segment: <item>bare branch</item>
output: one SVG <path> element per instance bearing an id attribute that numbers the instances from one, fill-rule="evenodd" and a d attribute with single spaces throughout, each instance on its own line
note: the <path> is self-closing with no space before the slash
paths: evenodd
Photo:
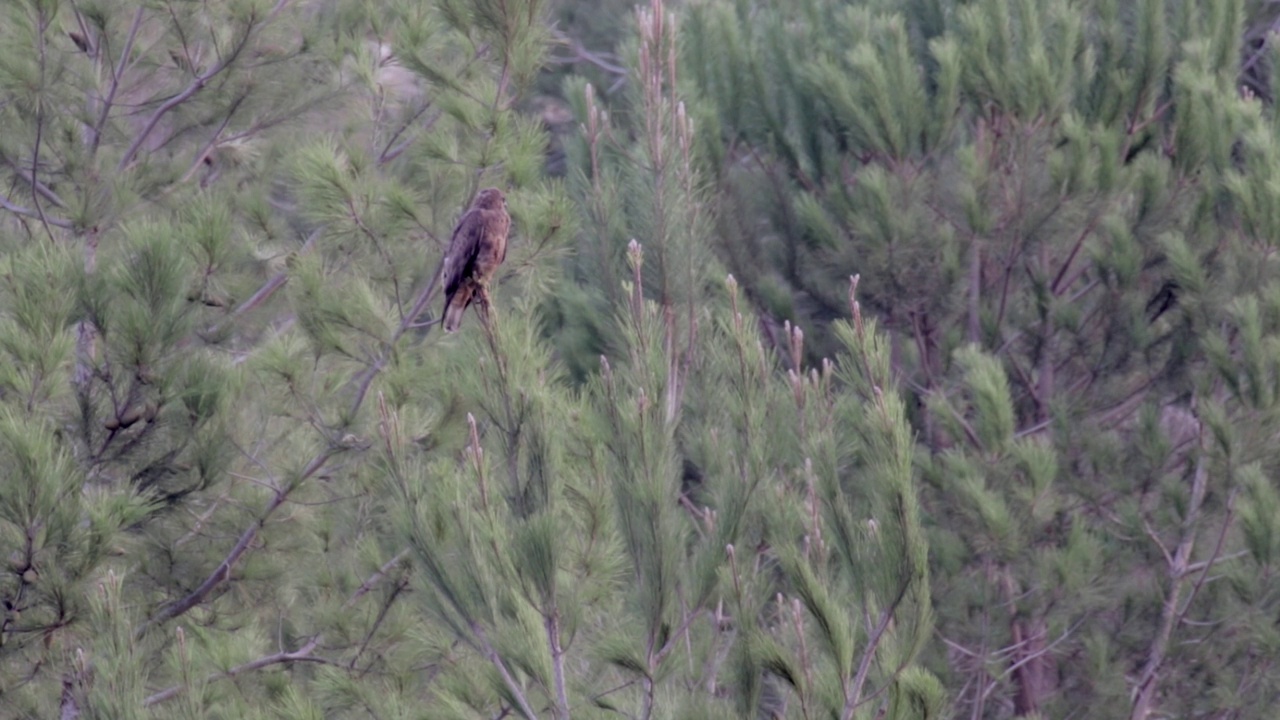
<path id="1" fill-rule="evenodd" d="M 292 662 L 306 662 L 339 665 L 331 660 L 311 655 L 321 640 L 321 635 L 315 635 L 305 645 L 292 652 L 282 652 L 260 658 L 234 667 L 224 672 L 207 676 L 205 683 L 233 677 L 274 665 Z M 348 600 L 344 607 L 348 607 L 371 589 L 377 581 L 408 555 L 410 549 L 406 548 L 381 567 L 379 571 L 366 580 Z M 146 698 L 143 703 L 144 708 L 167 701 L 186 691 L 186 687 L 180 685 L 170 687 Z"/>
<path id="2" fill-rule="evenodd" d="M 45 102 L 39 100 L 36 104 L 35 121 L 35 135 L 31 163 L 33 184 L 35 181 L 36 171 L 40 166 L 40 158 L 47 106 Z M 42 10 L 38 14 L 36 38 L 40 84 L 43 88 L 46 81 L 46 44 L 45 35 L 49 22 Z M 33 206 L 47 235 L 52 242 L 55 238 L 50 228 L 50 224 L 45 212 L 40 203 L 40 192 L 32 192 L 32 198 Z"/>
<path id="3" fill-rule="evenodd" d="M 66 208 L 66 202 L 50 188 L 36 177 L 35 168 L 26 168 L 5 158 L 6 164 L 13 169 L 17 176 L 31 185 L 32 190 L 59 208 Z"/>
<path id="4" fill-rule="evenodd" d="M 21 216 L 39 220 L 41 219 L 41 214 L 32 209 L 17 205 L 11 202 L 4 196 L 0 194 L 0 208 Z M 44 221 L 50 225 L 66 229 L 74 228 L 74 223 L 68 220 L 49 216 L 45 214 Z"/>
<path id="5" fill-rule="evenodd" d="M 1226 536 L 1234 520 L 1235 508 L 1235 499 L 1238 491 L 1234 487 L 1228 496 L 1226 504 L 1226 513 L 1224 518 L 1212 552 L 1208 560 L 1192 565 L 1187 565 L 1185 572 L 1189 574 L 1196 571 L 1195 567 L 1204 566 L 1190 592 L 1178 617 L 1179 624 L 1184 621 L 1194 599 L 1203 586 L 1211 569 L 1221 558 L 1221 554 Z"/>
<path id="6" fill-rule="evenodd" d="M 846 702 L 841 716 L 843 720 L 850 720 L 856 707 L 861 703 L 861 690 L 864 684 L 877 648 L 882 637 L 894 615 L 892 607 L 883 611 L 879 622 L 871 636 L 854 678 L 852 690 L 846 697 Z"/>
<path id="7" fill-rule="evenodd" d="M 564 658 L 565 652 L 561 644 L 559 618 L 558 610 L 553 608 L 550 613 L 545 615 L 544 619 L 553 666 L 554 682 L 556 693 L 556 716 L 565 719 L 570 718 L 570 708 L 567 696 L 564 667 Z"/>
<path id="8" fill-rule="evenodd" d="M 395 601 L 408 586 L 408 578 L 402 578 L 395 586 L 389 596 L 384 600 L 379 609 L 376 619 L 365 635 L 355 654 L 347 665 L 347 669 L 354 670 L 359 660 L 382 625 Z"/>
<path id="9" fill-rule="evenodd" d="M 1048 655 L 1055 647 L 1059 645 L 1067 639 L 1085 622 L 1085 618 L 1081 618 L 1074 623 L 1071 627 L 1064 631 L 1060 637 L 1048 645 L 1033 652 L 1026 655 L 1014 663 L 1001 674 L 1002 677 L 1007 677 L 1024 665 L 1041 657 Z M 1038 638 L 1030 638 L 1023 643 L 1025 643 Z"/>

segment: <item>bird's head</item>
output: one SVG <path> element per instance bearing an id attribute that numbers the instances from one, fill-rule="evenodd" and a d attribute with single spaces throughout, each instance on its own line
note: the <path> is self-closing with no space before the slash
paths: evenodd
<path id="1" fill-rule="evenodd" d="M 475 203 L 477 207 L 488 209 L 506 209 L 506 200 L 502 191 L 497 188 L 490 187 L 481 190 L 478 194 Z"/>

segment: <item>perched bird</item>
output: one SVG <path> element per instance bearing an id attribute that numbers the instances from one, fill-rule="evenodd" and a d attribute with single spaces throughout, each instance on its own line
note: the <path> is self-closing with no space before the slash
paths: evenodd
<path id="1" fill-rule="evenodd" d="M 480 191 L 472 205 L 460 219 L 441 263 L 440 277 L 444 284 L 445 299 L 443 325 L 446 332 L 456 331 L 468 306 L 474 301 L 479 301 L 483 313 L 489 306 L 488 286 L 496 270 L 505 258 L 510 219 L 504 194 L 498 188 L 487 188 Z"/>

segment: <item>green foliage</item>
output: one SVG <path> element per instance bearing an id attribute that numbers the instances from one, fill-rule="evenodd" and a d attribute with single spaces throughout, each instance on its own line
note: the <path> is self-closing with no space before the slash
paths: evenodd
<path id="1" fill-rule="evenodd" d="M 548 309 L 548 329 L 555 335 L 557 347 L 577 378 L 593 371 L 600 353 L 614 354 L 622 343 L 623 329 L 614 320 L 616 308 L 628 302 L 625 281 L 643 283 L 644 291 L 675 314 L 682 326 L 674 335 L 689 338 L 696 306 L 708 298 L 716 264 L 705 239 L 711 222 L 710 204 L 695 127 L 707 120 L 683 91 L 677 65 L 677 15 L 658 6 L 638 8 L 639 42 L 623 48 L 632 72 L 622 97 L 610 100 L 619 111 L 613 111 L 598 88 L 575 77 L 566 82 L 564 92 L 582 124 L 583 134 L 565 143 L 570 166 L 568 184 L 583 211 L 577 253 L 568 271 L 578 288 L 570 288 Z M 633 278 L 637 266 L 630 249 L 636 241 L 643 245 L 648 259 Z"/>
<path id="2" fill-rule="evenodd" d="M 337 2 L 303 5 L 252 0 L 223 5 L 6 5 L 3 28 L 0 166 L 7 180 L 0 219 L 0 461 L 10 474 L 1 497 L 0 717 L 179 717 L 437 717 L 733 717 L 761 713 L 862 717 L 941 706 L 939 686 L 917 662 L 931 626 L 927 548 L 919 517 L 915 447 L 890 371 L 888 342 L 858 318 L 842 354 L 809 373 L 798 328 L 784 371 L 747 315 L 735 280 L 723 291 L 705 238 L 711 227 L 700 112 L 681 98 L 675 16 L 658 2 L 636 12 L 637 41 L 622 49 L 636 69 L 615 125 L 601 96 L 576 83 L 590 131 L 574 151 L 583 162 L 562 184 L 541 178 L 548 137 L 537 123 L 514 112 L 544 58 L 552 32 L 539 2 Z M 504 187 L 514 221 L 509 252 L 492 291 L 497 302 L 452 336 L 433 331 L 435 268 L 460 212 L 483 185 Z"/>
<path id="3" fill-rule="evenodd" d="M 503 701 L 525 714 L 564 717 L 595 706 L 689 715 L 752 713 L 765 697 L 752 690 L 784 678 L 808 714 L 850 713 L 869 689 L 910 678 L 910 702 L 938 708 L 942 696 L 913 662 L 931 628 L 924 538 L 914 510 L 913 449 L 902 410 L 885 376 L 861 378 L 878 389 L 873 405 L 834 387 L 834 367 L 884 367 L 884 345 L 868 338 L 869 328 L 850 329 L 850 353 L 813 375 L 781 374 L 741 315 L 699 312 L 712 332 L 698 343 L 699 357 L 684 383 L 668 342 L 670 315 L 633 285 L 632 303 L 622 319 L 627 351 L 577 392 L 559 372 L 538 332 L 501 315 L 458 348 L 471 371 L 459 389 L 478 407 L 464 451 L 447 458 L 425 450 L 407 428 L 418 399 L 395 408 L 382 401 L 377 460 L 366 469 L 394 523 L 389 549 L 405 542 L 416 565 L 414 606 L 457 642 L 440 648 L 441 677 L 429 690 L 433 706 L 483 710 Z M 807 450 L 831 461 L 820 483 L 811 463 L 796 460 Z M 794 416 L 798 430 L 767 432 L 765 418 Z M 864 613 L 878 619 L 874 629 L 861 626 Z M 681 447 L 692 449 L 681 476 Z M 852 437 L 869 437 L 866 446 L 846 443 Z M 711 689 L 736 688 L 727 700 Z M 875 499 L 870 512 L 854 496 Z M 793 593 L 797 604 L 774 602 Z"/>
<path id="4" fill-rule="evenodd" d="M 569 227 L 564 194 L 540 186 L 535 164 L 545 145 L 539 131 L 511 110 L 541 60 L 547 31 L 537 4 L 485 5 L 450 18 L 449 8 L 390 2 L 373 15 L 355 1 L 309 6 L 255 1 L 222 5 L 9 4 L 0 13 L 4 91 L 0 260 L 0 412 L 7 479 L 0 544 L 7 563 L 0 586 L 6 608 L 0 633 L 0 715 L 203 717 L 212 711 L 246 718 L 327 713 L 309 693 L 296 694 L 280 668 L 328 663 L 353 669 L 375 656 L 409 673 L 421 646 L 381 640 L 383 628 L 402 638 L 412 613 L 390 610 L 406 589 L 403 568 L 382 556 L 372 504 L 336 484 L 360 474 L 372 429 L 362 400 L 385 381 L 389 390 L 420 379 L 399 342 L 427 305 L 418 304 L 459 211 L 480 184 L 509 182 L 517 222 L 505 298 L 518 297 L 558 248 L 559 229 Z M 420 386 L 421 417 L 428 428 L 440 415 Z M 448 441 L 436 448 L 442 460 L 459 445 Z"/>
<path id="5" fill-rule="evenodd" d="M 1273 260 L 1277 215 L 1274 7 L 1254 2 L 708 0 L 670 8 L 655 0 L 625 15 L 615 3 L 451 0 L 111 4 L 91 0 L 0 5 L 0 559 L 0 717 L 618 717 L 935 718 L 1265 716 L 1279 687 L 1266 659 L 1276 654 L 1280 365 L 1280 287 Z M 490 306 L 450 335 L 435 330 L 437 267 L 456 221 L 481 186 L 506 192 L 514 226 Z M 530 115 L 533 86 L 559 86 L 578 131 L 557 137 Z M 578 74 L 540 73 L 548 61 Z"/>
<path id="6" fill-rule="evenodd" d="M 721 133 L 717 188 L 719 253 L 769 325 L 789 322 L 811 328 L 812 358 L 831 352 L 844 337 L 829 321 L 843 304 L 846 278 L 860 273 L 864 297 L 892 340 L 894 368 L 912 392 L 910 419 L 928 453 L 923 525 L 932 538 L 939 630 L 950 650 L 930 656 L 962 713 L 977 717 L 1056 716 L 1078 711 L 1144 719 L 1168 712 L 1213 714 L 1263 704 L 1271 682 L 1241 659 L 1268 630 L 1246 619 L 1265 608 L 1274 579 L 1250 558 L 1269 557 L 1267 500 L 1256 473 L 1271 473 L 1274 393 L 1271 228 L 1275 110 L 1270 101 L 1272 43 L 1261 39 L 1275 12 L 1251 3 L 1006 1 L 892 3 L 869 0 L 856 3 L 705 2 L 690 6 L 684 34 L 690 73 Z M 1239 621 L 1239 642 L 1205 628 Z M 1250 688 L 1261 682 L 1251 702 L 1216 687 Z"/>

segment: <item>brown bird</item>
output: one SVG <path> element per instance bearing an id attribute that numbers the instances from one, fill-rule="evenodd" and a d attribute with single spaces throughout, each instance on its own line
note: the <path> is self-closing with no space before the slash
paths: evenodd
<path id="1" fill-rule="evenodd" d="M 456 331 L 468 306 L 474 301 L 479 301 L 481 312 L 486 312 L 489 305 L 488 287 L 496 270 L 505 258 L 510 219 L 504 194 L 498 188 L 486 188 L 480 191 L 472 205 L 459 221 L 441 264 L 441 277 L 445 287 L 444 328 L 447 333 Z"/>

